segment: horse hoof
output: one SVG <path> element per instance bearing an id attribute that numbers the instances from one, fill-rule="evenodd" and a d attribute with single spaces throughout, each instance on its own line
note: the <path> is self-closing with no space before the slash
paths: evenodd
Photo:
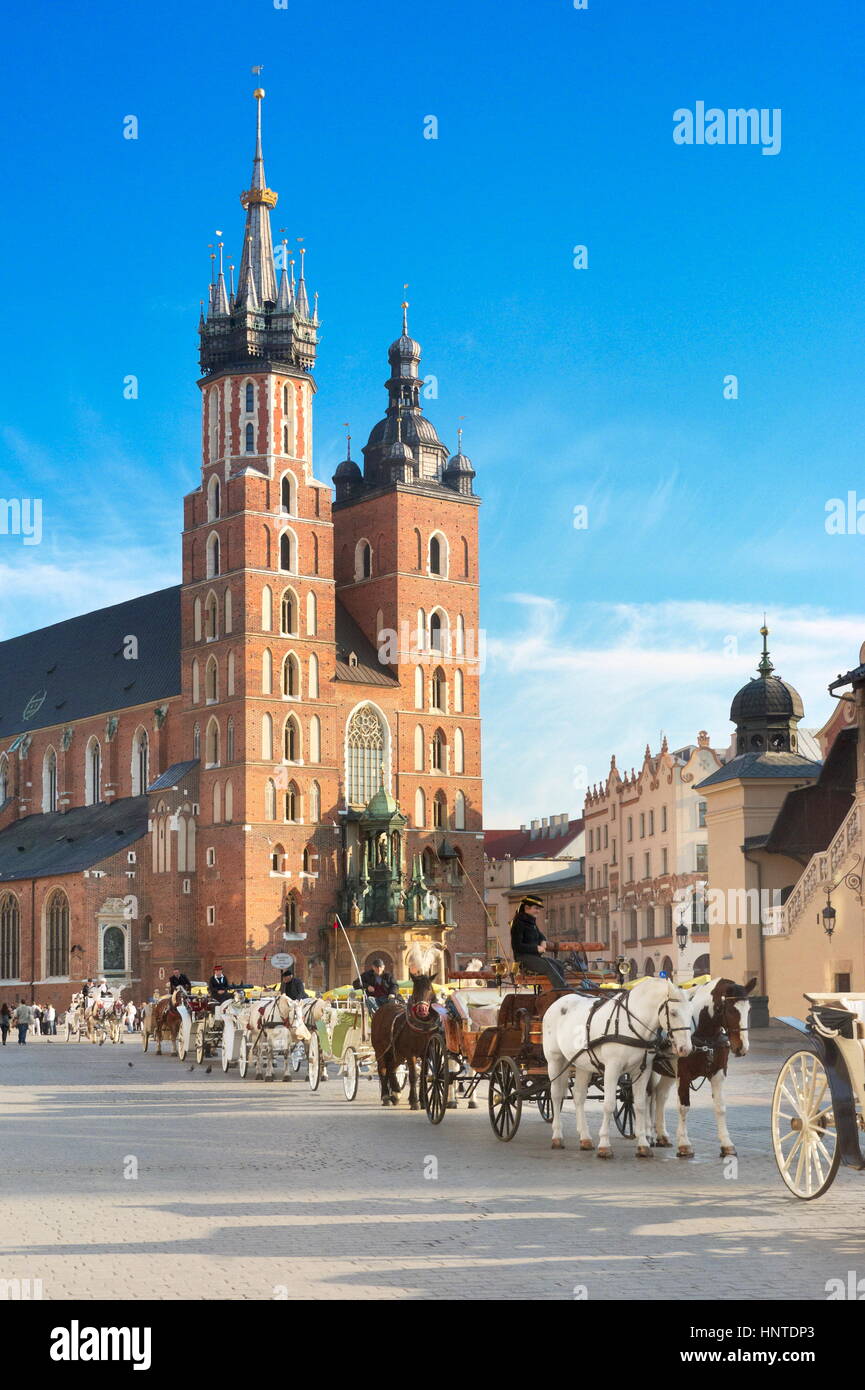
<path id="1" fill-rule="evenodd" d="M 593 1150 L 594 1146 L 593 1142 L 589 1139 L 580 1139 L 580 1149 L 584 1151 L 588 1151 Z"/>
<path id="2" fill-rule="evenodd" d="M 418 1111 L 421 1107 L 416 1103 L 410 1103 L 410 1111 Z"/>
<path id="3" fill-rule="evenodd" d="M 266 1082 L 271 1082 L 275 1080 L 274 1076 L 270 1075 L 263 1078 Z"/>
<path id="4" fill-rule="evenodd" d="M 655 1140 L 655 1147 L 672 1147 L 672 1142 L 668 1137 L 664 1136 L 665 1137 L 660 1137 Z"/>
<path id="5" fill-rule="evenodd" d="M 677 1158 L 692 1158 L 694 1155 L 694 1150 L 689 1146 L 687 1147 L 679 1147 L 677 1150 Z"/>
<path id="6" fill-rule="evenodd" d="M 473 1100 L 469 1100 L 467 1107 L 470 1110 L 478 1109 L 479 1107 L 477 1102 Z"/>
<path id="7" fill-rule="evenodd" d="M 384 1097 L 381 1102 L 382 1106 L 387 1107 L 390 1105 L 390 1097 Z"/>
<path id="8" fill-rule="evenodd" d="M 737 1156 L 737 1151 L 735 1146 L 725 1146 L 721 1147 L 720 1154 L 721 1157 L 733 1156 Z"/>
<path id="9" fill-rule="evenodd" d="M 447 1102 L 447 1109 L 452 1109 L 454 1110 L 458 1108 L 458 1103 L 455 1099 Z"/>
<path id="10" fill-rule="evenodd" d="M 564 1143 L 562 1139 L 553 1139 L 551 1143 L 551 1148 L 555 1150 L 560 1150 L 564 1149 Z"/>
<path id="11" fill-rule="evenodd" d="M 636 1148 L 636 1158 L 648 1158 L 652 1157 L 651 1147 L 642 1145 Z"/>
<path id="12" fill-rule="evenodd" d="M 613 1153 L 610 1148 L 597 1148 L 597 1157 L 601 1159 L 613 1159 Z"/>

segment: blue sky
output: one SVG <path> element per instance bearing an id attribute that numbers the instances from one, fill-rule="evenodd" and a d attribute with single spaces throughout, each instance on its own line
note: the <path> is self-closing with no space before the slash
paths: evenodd
<path id="1" fill-rule="evenodd" d="M 665 731 L 675 747 L 705 728 L 725 747 L 729 698 L 753 667 L 764 608 L 779 671 L 802 691 L 809 727 L 828 717 L 827 680 L 855 662 L 865 626 L 859 593 L 864 536 L 825 534 L 826 500 L 862 489 L 863 27 L 853 28 L 849 4 L 738 0 L 716 5 L 563 0 L 361 5 L 325 0 L 313 5 L 149 0 L 146 6 L 30 4 L 7 14 L 2 177 L 10 211 L 1 230 L 6 325 L 0 444 L 0 496 L 43 498 L 43 543 L 0 535 L 0 637 L 177 580 L 182 496 L 198 479 L 197 315 L 216 227 L 237 256 L 253 139 L 252 64 L 264 64 L 266 172 L 280 199 L 273 225 L 305 240 L 309 283 L 319 290 L 324 332 L 317 372 L 316 473 L 328 478 L 343 453 L 343 419 L 360 445 L 383 409 L 386 354 L 407 280 L 412 329 L 440 386 L 427 411 L 450 446 L 461 415 L 481 497 L 483 616 L 491 653 L 483 684 L 487 823 L 502 825 L 581 806 L 581 786 L 603 775 L 613 750 L 626 767 Z M 782 151 L 673 144 L 673 110 L 696 105 L 782 109 Z M 123 400 L 123 377 L 139 377 L 139 400 Z M 739 400 L 723 399 L 725 374 L 739 377 Z M 573 269 L 572 247 L 588 246 L 588 270 Z M 121 138 L 127 114 L 140 120 L 139 140 Z M 588 530 L 573 529 L 573 508 L 589 506 Z M 438 140 L 422 138 L 426 115 L 439 118 Z"/>

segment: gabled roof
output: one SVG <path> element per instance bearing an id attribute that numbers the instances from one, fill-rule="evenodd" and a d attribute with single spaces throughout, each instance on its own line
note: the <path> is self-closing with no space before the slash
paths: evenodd
<path id="1" fill-rule="evenodd" d="M 74 808 L 68 811 L 31 815 L 13 823 L 0 833 L 0 883 L 31 878 L 56 877 L 90 868 L 143 838 L 148 832 L 148 801 L 146 796 L 122 799 L 113 803 Z"/>
<path id="2" fill-rule="evenodd" d="M 171 587 L 0 642 L 0 747 L 13 735 L 152 702 L 159 702 L 180 694 L 180 585 Z M 127 656 L 134 637 L 136 656 Z"/>
<path id="3" fill-rule="evenodd" d="M 153 782 L 147 787 L 148 792 L 154 792 L 164 790 L 174 789 L 195 769 L 199 767 L 199 760 L 195 759 L 172 765 Z"/>
<path id="4" fill-rule="evenodd" d="M 760 753 L 753 752 L 737 756 L 696 785 L 698 791 L 725 781 L 790 778 L 799 779 L 805 778 L 816 779 L 821 769 L 821 763 L 810 760 L 792 752 Z"/>
<path id="5" fill-rule="evenodd" d="M 531 829 L 505 830 L 485 829 L 484 834 L 484 853 L 489 860 L 545 858 L 555 858 L 583 832 L 585 821 L 581 818 L 568 821 L 566 830 L 555 835 L 538 830 L 533 833 Z"/>
<path id="6" fill-rule="evenodd" d="M 378 652 L 340 601 L 337 598 L 335 606 L 335 627 L 336 649 L 335 678 L 341 681 L 363 684 L 394 687 L 400 684 L 389 667 L 379 661 Z M 356 659 L 356 665 L 349 660 L 352 654 Z"/>

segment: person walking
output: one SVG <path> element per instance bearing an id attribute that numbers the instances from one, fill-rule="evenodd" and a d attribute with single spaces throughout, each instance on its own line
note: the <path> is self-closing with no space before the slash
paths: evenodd
<path id="1" fill-rule="evenodd" d="M 22 998 L 13 1012 L 12 1019 L 18 1030 L 18 1045 L 26 1045 L 27 1039 L 27 1034 L 32 1022 L 34 1011 Z"/>
<path id="2" fill-rule="evenodd" d="M 9 1008 L 8 1004 L 4 1001 L 0 1007 L 0 1035 L 2 1035 L 2 1046 L 6 1046 L 7 1039 L 12 1017 L 12 1012 Z"/>

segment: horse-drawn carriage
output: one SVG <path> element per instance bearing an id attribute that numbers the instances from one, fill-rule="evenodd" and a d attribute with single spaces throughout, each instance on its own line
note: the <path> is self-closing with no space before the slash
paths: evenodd
<path id="1" fill-rule="evenodd" d="M 308 1083 L 312 1091 L 317 1091 L 322 1081 L 327 1078 L 327 1065 L 338 1065 L 346 1100 L 355 1100 L 361 1076 L 378 1080 L 372 1036 L 372 1015 L 362 994 L 347 986 L 331 991 L 323 1000 L 303 1001 L 304 1019 L 311 1035 L 305 1045 Z M 407 1077 L 407 1068 L 403 1064 L 396 1067 L 396 1084 L 399 1091 L 404 1088 Z M 300 1047 L 295 1055 L 298 1069 L 302 1055 Z"/>
<path id="2" fill-rule="evenodd" d="M 66 1043 L 73 1040 L 84 1041 L 87 1037 L 85 998 L 82 994 L 75 994 L 72 999 L 70 1006 L 66 1013 L 60 1029 L 60 1035 Z"/>
<path id="3" fill-rule="evenodd" d="M 834 1180 L 840 1164 L 862 1171 L 865 1161 L 859 1137 L 865 1125 L 865 993 L 806 993 L 805 997 L 810 1006 L 805 1020 L 787 1017 L 780 1020 L 803 1034 L 807 1043 L 785 1060 L 776 1082 L 771 1111 L 773 1149 L 779 1172 L 788 1189 L 797 1197 L 806 1201 L 824 1195 Z"/>
<path id="4" fill-rule="evenodd" d="M 221 1053 L 221 1044 L 224 1022 L 222 1011 L 216 1000 L 210 996 L 206 986 L 194 984 L 191 991 L 178 1006 L 181 1022 L 177 1038 L 177 1055 L 182 1062 L 189 1052 L 193 1052 L 199 1065 L 206 1059 Z"/>
<path id="5" fill-rule="evenodd" d="M 81 993 L 74 995 L 61 1027 L 61 1035 L 65 1041 L 89 1041 L 100 1046 L 107 1040 L 114 1044 L 123 1042 L 123 1026 L 125 1009 L 121 999 L 112 997 L 90 1001 Z"/>

